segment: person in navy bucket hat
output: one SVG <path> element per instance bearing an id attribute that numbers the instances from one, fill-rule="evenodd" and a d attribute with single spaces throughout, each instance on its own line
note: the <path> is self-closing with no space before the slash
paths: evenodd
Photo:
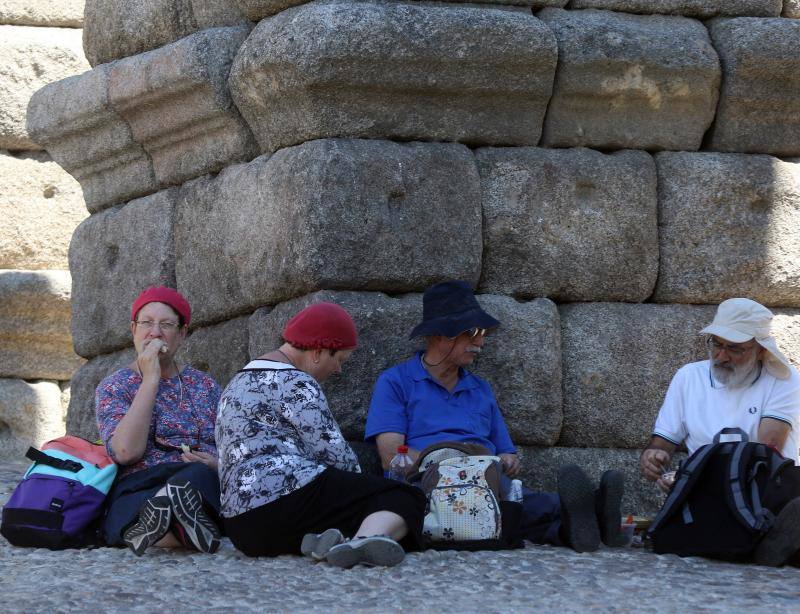
<path id="1" fill-rule="evenodd" d="M 500 322 L 483 310 L 475 298 L 471 287 L 465 281 L 446 281 L 428 288 L 423 295 L 423 321 L 415 327 L 409 338 L 421 336 L 440 335 L 451 338 L 457 337 L 460 333 L 474 328 L 483 329 L 489 329 L 499 326 Z"/>
<path id="2" fill-rule="evenodd" d="M 376 382 L 367 417 L 365 439 L 376 444 L 385 470 L 400 445 L 409 446 L 408 454 L 416 461 L 420 451 L 431 445 L 452 442 L 479 444 L 502 461 L 504 474 L 501 480 L 501 492 L 511 492 L 511 480 L 520 473 L 520 460 L 489 382 L 467 371 L 482 351 L 489 331 L 500 326 L 500 322 L 481 307 L 470 285 L 463 281 L 452 280 L 438 283 L 424 292 L 422 321 L 411 331 L 410 338 L 424 337 L 425 348 L 409 359 L 383 372 Z M 624 487 L 623 477 L 617 470 L 603 473 L 597 492 L 586 474 L 576 465 L 567 465 L 558 470 L 558 493 L 533 492 L 523 487 L 523 510 L 522 527 L 525 537 L 533 542 L 569 546 L 580 552 L 597 550 L 601 540 L 608 545 L 620 545 L 620 505 Z"/>

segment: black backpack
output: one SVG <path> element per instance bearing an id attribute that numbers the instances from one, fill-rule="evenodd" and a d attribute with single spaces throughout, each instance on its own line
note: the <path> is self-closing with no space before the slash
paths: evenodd
<path id="1" fill-rule="evenodd" d="M 677 472 L 674 485 L 648 532 L 655 553 L 673 553 L 682 556 L 702 556 L 732 560 L 747 560 L 760 540 L 773 525 L 775 517 L 789 501 L 800 495 L 800 471 L 793 462 L 766 445 L 747 441 L 747 435 L 739 429 L 724 429 L 714 438 L 714 443 L 703 446 L 685 460 Z"/>

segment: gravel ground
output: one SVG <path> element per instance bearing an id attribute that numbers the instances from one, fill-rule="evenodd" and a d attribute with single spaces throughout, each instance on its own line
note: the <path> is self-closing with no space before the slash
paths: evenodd
<path id="1" fill-rule="evenodd" d="M 610 612 L 664 612 L 748 610 L 778 612 L 800 612 L 800 568 L 775 569 L 648 553 L 640 549 L 604 549 L 592 554 L 578 554 L 566 548 L 531 546 L 519 551 L 467 553 L 429 551 L 409 555 L 401 565 L 391 569 L 356 568 L 342 571 L 292 555 L 270 559 L 249 559 L 236 551 L 227 539 L 216 555 L 153 549 L 138 559 L 125 549 L 104 549 L 55 551 L 15 548 L 0 538 L 0 592 L 3 612 L 72 612 L 90 609 L 99 612 L 209 611 L 222 613 L 256 611 L 420 611 L 513 612 L 534 610 L 574 612 L 595 608 Z M 5 503 L 25 468 L 20 465 L 0 465 L 0 505 Z"/>

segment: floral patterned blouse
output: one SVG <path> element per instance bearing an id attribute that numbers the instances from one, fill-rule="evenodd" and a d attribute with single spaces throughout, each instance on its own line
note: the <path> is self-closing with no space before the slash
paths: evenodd
<path id="1" fill-rule="evenodd" d="M 141 459 L 132 465 L 120 466 L 119 476 L 123 476 L 164 463 L 173 462 L 182 462 L 180 446 L 186 444 L 205 452 L 216 454 L 214 435 L 216 409 L 220 394 L 220 387 L 208 374 L 187 366 L 175 377 L 159 381 L 146 449 Z M 129 368 L 123 368 L 107 377 L 98 385 L 95 395 L 96 414 L 100 435 L 111 457 L 116 460 L 110 442 L 119 422 L 126 414 L 142 381 L 142 377 L 135 371 Z"/>
<path id="2" fill-rule="evenodd" d="M 329 467 L 360 473 L 357 457 L 344 438 L 328 406 L 326 398 L 318 383 L 308 374 L 284 363 L 256 359 L 234 376 L 222 394 L 218 409 L 216 428 L 221 488 L 222 516 L 232 517 L 274 501 L 306 485 Z"/>

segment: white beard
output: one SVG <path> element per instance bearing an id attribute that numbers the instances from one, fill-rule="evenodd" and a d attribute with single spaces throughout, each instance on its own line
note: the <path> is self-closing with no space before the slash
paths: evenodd
<path id="1" fill-rule="evenodd" d="M 729 363 L 725 363 L 717 364 L 710 355 L 712 374 L 715 380 L 729 389 L 736 389 L 745 388 L 751 385 L 757 378 L 760 372 L 760 363 L 755 352 L 750 362 L 739 366 L 734 366 Z"/>

